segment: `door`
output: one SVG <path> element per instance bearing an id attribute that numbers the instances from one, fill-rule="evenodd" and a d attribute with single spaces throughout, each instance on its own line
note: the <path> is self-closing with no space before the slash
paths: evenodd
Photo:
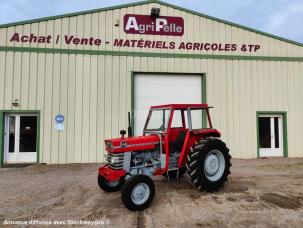
<path id="1" fill-rule="evenodd" d="M 198 104 L 202 102 L 202 79 L 201 75 L 172 74 L 149 74 L 139 73 L 134 75 L 134 114 L 135 124 L 134 135 L 140 135 L 142 134 L 145 122 L 149 108 L 154 105 L 169 104 Z"/>
<path id="2" fill-rule="evenodd" d="M 276 157 L 283 156 L 283 142 L 282 119 L 282 115 L 260 115 L 258 116 L 259 132 L 259 153 L 260 157 Z"/>
<path id="3" fill-rule="evenodd" d="M 5 117 L 4 154 L 4 159 L 5 163 L 30 163 L 37 162 L 37 115 L 33 114 L 6 114 Z"/>

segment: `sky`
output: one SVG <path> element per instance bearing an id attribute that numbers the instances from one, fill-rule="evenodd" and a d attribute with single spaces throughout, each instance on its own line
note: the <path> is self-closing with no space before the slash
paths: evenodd
<path id="1" fill-rule="evenodd" d="M 163 1 L 199 12 L 222 19 L 263 31 L 302 43 L 303 43 L 303 31 L 302 27 L 303 17 L 303 0 L 182 0 L 163 0 Z M 134 2 L 133 0 L 45 0 L 0 0 L 0 24 L 33 19 L 37 18 L 81 11 Z"/>

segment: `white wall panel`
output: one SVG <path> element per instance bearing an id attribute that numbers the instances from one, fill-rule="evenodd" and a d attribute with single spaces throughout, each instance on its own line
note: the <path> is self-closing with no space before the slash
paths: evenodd
<path id="1" fill-rule="evenodd" d="M 105 57 L 103 56 L 98 56 L 97 62 L 98 74 L 97 81 L 98 79 L 97 86 L 98 84 L 97 96 L 98 100 L 97 101 L 97 152 L 96 150 L 97 156 L 97 161 L 103 161 L 103 157 L 104 153 L 103 154 L 104 147 L 104 143 L 103 139 L 107 138 L 106 137 L 105 134 L 105 85 L 106 87 L 105 80 Z"/>
<path id="2" fill-rule="evenodd" d="M 82 137 L 81 139 L 82 141 L 82 147 L 81 152 L 82 150 L 81 161 L 82 161 L 86 163 L 89 161 L 89 151 L 86 151 L 89 149 L 90 131 L 90 122 L 94 120 L 92 119 L 91 121 L 90 116 L 90 112 L 91 114 L 92 110 L 90 110 L 90 101 L 92 101 L 96 98 L 90 96 L 90 89 L 91 83 L 90 85 L 91 77 L 91 56 L 87 55 L 84 56 L 83 68 L 83 72 L 79 74 L 81 78 L 82 77 L 82 111 L 82 119 L 81 121 L 82 125 L 82 129 L 80 133 Z"/>
<path id="3" fill-rule="evenodd" d="M 68 101 L 69 85 L 68 78 L 69 64 L 70 64 L 68 55 L 62 55 L 61 58 L 61 72 L 59 84 L 60 101 L 59 102 L 59 110 L 58 114 L 61 114 L 64 115 L 66 119 L 68 114 Z M 59 151 L 58 159 L 59 163 L 63 163 L 63 164 L 67 162 L 67 134 L 68 130 L 66 122 L 71 120 L 67 119 L 66 120 L 64 124 L 65 130 L 61 132 L 59 132 L 59 146 L 58 153 Z"/>
<path id="4" fill-rule="evenodd" d="M 45 65 L 45 74 L 44 95 L 44 100 L 42 109 L 43 108 L 44 109 L 43 116 L 40 117 L 43 118 L 43 146 L 42 150 L 43 156 L 43 162 L 47 163 L 51 163 L 52 152 L 51 148 L 52 142 L 52 131 L 53 125 L 52 108 L 53 102 L 52 98 L 53 94 L 53 74 L 54 68 L 53 61 L 54 63 L 54 58 L 53 54 L 48 54 L 47 56 L 46 54 Z M 58 151 L 54 151 L 55 154 Z"/>
<path id="5" fill-rule="evenodd" d="M 90 81 L 90 93 L 88 98 L 89 106 L 89 114 L 88 112 L 89 120 L 89 138 L 88 157 L 88 162 L 96 162 L 97 160 L 97 116 L 99 115 L 98 110 L 98 61 L 98 57 L 96 56 L 92 56 L 91 59 Z M 99 146 L 98 149 L 99 151 Z"/>
<path id="6" fill-rule="evenodd" d="M 82 136 L 83 128 L 82 130 L 83 122 L 83 117 L 82 119 L 83 111 L 83 77 L 83 62 L 84 56 L 80 55 L 79 57 L 77 54 L 76 59 L 76 70 L 75 75 L 76 79 L 75 98 L 75 127 L 74 134 L 75 132 L 75 137 L 74 141 L 75 145 L 74 161 L 80 163 L 82 159 Z"/>
<path id="7" fill-rule="evenodd" d="M 6 65 L 6 52 L 0 52 L 0 66 L 3 66 L 1 67 L 0 68 L 0 99 L 0 107 L 3 111 L 4 105 L 4 101 L 5 89 L 5 85 Z"/>
<path id="8" fill-rule="evenodd" d="M 38 86 L 37 88 L 37 83 L 38 61 L 38 53 L 30 53 L 29 66 L 29 74 L 28 85 L 29 87 L 27 93 L 28 91 L 28 106 L 27 108 L 31 110 L 35 110 L 36 108 L 37 103 L 36 102 L 37 92 Z"/>
<path id="9" fill-rule="evenodd" d="M 12 96 L 10 102 L 11 103 L 16 100 L 17 98 L 20 104 L 21 102 L 21 105 L 19 106 L 22 106 L 21 100 L 22 101 L 21 95 L 20 97 L 22 78 L 22 69 L 24 69 L 24 67 L 22 64 L 22 56 L 24 53 L 19 52 L 15 52 L 13 56 L 14 56 L 14 65 L 12 65 L 12 85 L 9 89 L 11 88 Z M 8 78 L 7 78 L 7 79 L 11 80 Z M 24 73 L 26 73 L 25 71 Z M 25 102 L 27 102 L 26 100 Z"/>
<path id="10" fill-rule="evenodd" d="M 75 117 L 76 113 L 76 92 L 77 94 L 76 85 L 76 56 L 74 55 L 68 55 L 68 75 L 66 75 L 68 81 L 67 86 L 66 88 L 68 92 L 67 97 L 67 103 L 66 124 L 65 124 L 67 135 L 66 140 L 67 140 L 66 144 L 67 144 L 66 152 L 67 154 L 66 159 L 67 163 L 69 163 L 76 162 L 75 157 L 75 146 L 76 148 L 75 132 L 79 130 L 76 127 Z"/>
<path id="11" fill-rule="evenodd" d="M 20 108 L 23 109 L 28 109 L 29 99 L 29 90 L 30 64 L 30 53 L 21 53 L 22 57 L 21 55 L 21 73 L 20 71 L 21 81 L 18 77 L 15 81 L 14 84 L 16 84 L 16 85 L 20 83 L 20 95 L 16 95 L 16 96 L 21 98 L 20 103 L 21 103 Z"/>

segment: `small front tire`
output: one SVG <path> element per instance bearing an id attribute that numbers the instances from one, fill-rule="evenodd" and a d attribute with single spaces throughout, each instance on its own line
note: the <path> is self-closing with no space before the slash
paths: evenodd
<path id="1" fill-rule="evenodd" d="M 130 177 L 122 187 L 121 192 L 121 199 L 123 203 L 126 208 L 132 211 L 141 211 L 149 207 L 153 200 L 155 193 L 155 186 L 151 178 L 145 175 L 140 174 Z"/>
<path id="2" fill-rule="evenodd" d="M 121 180 L 111 182 L 105 179 L 103 176 L 99 175 L 98 176 L 98 184 L 101 189 L 106 192 L 113 192 L 118 191 L 120 190 L 122 186 L 124 181 L 122 180 L 124 179 L 119 179 Z"/>

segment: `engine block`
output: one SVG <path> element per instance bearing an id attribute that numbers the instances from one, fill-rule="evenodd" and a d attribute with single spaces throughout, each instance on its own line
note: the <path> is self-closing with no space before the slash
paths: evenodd
<path id="1" fill-rule="evenodd" d="M 130 167 L 129 173 L 132 175 L 143 174 L 148 175 L 152 175 L 153 172 L 157 169 L 161 167 L 160 151 L 158 150 L 154 150 L 150 151 L 135 151 L 131 152 Z"/>

